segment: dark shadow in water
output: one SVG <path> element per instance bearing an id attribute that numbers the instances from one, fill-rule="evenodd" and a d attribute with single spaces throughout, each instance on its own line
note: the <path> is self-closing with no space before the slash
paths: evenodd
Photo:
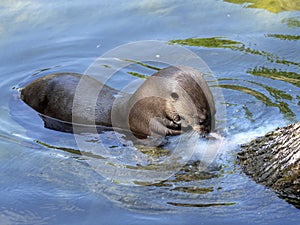
<path id="1" fill-rule="evenodd" d="M 182 203 L 174 202 L 166 202 L 169 204 L 175 206 L 190 207 L 210 207 L 215 206 L 213 207 L 222 206 L 231 206 L 237 204 L 233 202 L 231 203 L 216 203 L 200 204 L 201 203 L 197 204 Z"/>
<path id="2" fill-rule="evenodd" d="M 97 159 L 106 159 L 106 158 L 100 155 L 97 155 L 90 152 L 84 152 L 84 154 L 81 150 L 72 148 L 63 147 L 51 145 L 41 141 L 37 140 L 35 140 L 36 143 L 42 146 L 47 148 L 48 149 L 52 149 L 59 150 L 76 155 L 85 156 Z M 85 158 L 81 157 L 77 156 L 79 157 L 73 157 L 80 160 L 85 160 Z"/>
<path id="3" fill-rule="evenodd" d="M 226 202 L 225 198 L 217 199 L 211 199 L 206 195 L 221 193 L 222 188 L 217 186 L 209 186 L 207 187 L 202 183 L 210 180 L 217 179 L 227 173 L 223 169 L 221 165 L 213 164 L 205 169 L 202 168 L 207 166 L 199 161 L 191 161 L 182 167 L 183 168 L 168 179 L 154 183 L 150 182 L 135 182 L 136 187 L 124 186 L 116 180 L 108 183 L 103 182 L 103 183 L 97 185 L 102 194 L 112 201 L 117 202 L 123 206 L 141 211 L 145 210 L 155 212 L 156 210 L 171 211 L 175 210 L 178 207 L 185 207 L 189 208 L 194 207 L 221 207 L 232 206 L 238 203 L 234 202 Z M 36 143 L 48 149 L 56 150 L 77 155 L 79 157 L 72 157 L 76 160 L 82 161 L 97 160 L 106 161 L 105 157 L 87 152 L 83 152 L 79 150 L 69 148 L 54 146 L 37 140 Z M 143 197 L 143 193 L 140 192 L 138 187 L 151 188 L 147 191 L 151 190 L 156 193 L 157 192 L 163 195 L 165 200 L 162 200 L 158 202 L 154 199 L 148 202 L 146 200 L 147 196 Z M 127 168 L 134 170 L 157 170 L 157 165 L 150 165 L 124 166 Z M 107 161 L 108 165 L 116 166 L 117 169 L 120 165 L 113 165 Z M 200 197 L 204 195 L 204 199 Z"/>

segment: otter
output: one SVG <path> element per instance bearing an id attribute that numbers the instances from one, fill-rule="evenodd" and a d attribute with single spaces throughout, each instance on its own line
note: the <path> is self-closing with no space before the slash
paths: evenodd
<path id="1" fill-rule="evenodd" d="M 143 139 L 153 135 L 161 136 L 172 135 L 177 135 L 188 130 L 192 130 L 202 135 L 206 135 L 214 129 L 215 121 L 215 106 L 213 96 L 202 74 L 197 70 L 193 68 L 184 66 L 170 66 L 160 70 L 149 77 L 145 81 L 133 94 L 123 93 L 104 84 L 89 76 L 75 73 L 58 73 L 47 75 L 36 80 L 21 89 L 21 99 L 40 114 L 44 119 L 63 122 L 70 124 L 94 125 L 108 127 L 115 127 L 131 131 L 137 137 Z M 62 130 L 60 123 L 51 123 L 51 129 L 58 130 Z M 66 131 L 72 132 L 72 130 L 66 129 Z"/>

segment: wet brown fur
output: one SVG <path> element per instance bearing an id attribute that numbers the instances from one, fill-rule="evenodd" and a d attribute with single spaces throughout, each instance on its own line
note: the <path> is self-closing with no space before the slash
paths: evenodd
<path id="1" fill-rule="evenodd" d="M 198 71 L 189 67 L 178 67 L 170 66 L 157 72 L 147 79 L 137 90 L 133 95 L 124 95 L 122 98 L 116 99 L 118 91 L 109 87 L 90 77 L 72 73 L 61 73 L 48 75 L 34 81 L 21 90 L 21 96 L 25 103 L 26 103 L 34 109 L 45 116 L 72 123 L 103 125 L 106 126 L 115 126 L 131 130 L 137 137 L 142 138 L 153 135 L 176 135 L 187 129 L 193 129 L 199 133 L 204 134 L 210 132 L 214 127 L 214 120 L 215 108 L 212 94 L 203 77 Z M 83 89 L 82 94 L 76 96 L 76 101 L 74 101 L 79 82 Z M 116 122 L 112 121 L 112 118 L 116 118 Z M 115 111 L 111 112 L 113 107 L 115 107 Z"/>

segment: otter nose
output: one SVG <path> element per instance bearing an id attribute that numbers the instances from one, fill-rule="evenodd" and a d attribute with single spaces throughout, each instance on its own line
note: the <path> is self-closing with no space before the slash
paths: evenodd
<path id="1" fill-rule="evenodd" d="M 198 115 L 194 115 L 192 118 L 192 123 L 195 124 L 200 124 L 201 120 L 201 119 Z"/>

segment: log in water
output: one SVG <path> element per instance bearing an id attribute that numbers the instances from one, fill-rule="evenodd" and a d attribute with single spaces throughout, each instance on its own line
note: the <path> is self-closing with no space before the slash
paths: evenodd
<path id="1" fill-rule="evenodd" d="M 268 133 L 265 136 L 257 138 L 249 143 L 242 146 L 242 150 L 238 155 L 239 162 L 245 173 L 253 178 L 257 182 L 265 185 L 271 188 L 283 198 L 297 207 L 300 208 L 300 122 L 287 126 Z"/>

